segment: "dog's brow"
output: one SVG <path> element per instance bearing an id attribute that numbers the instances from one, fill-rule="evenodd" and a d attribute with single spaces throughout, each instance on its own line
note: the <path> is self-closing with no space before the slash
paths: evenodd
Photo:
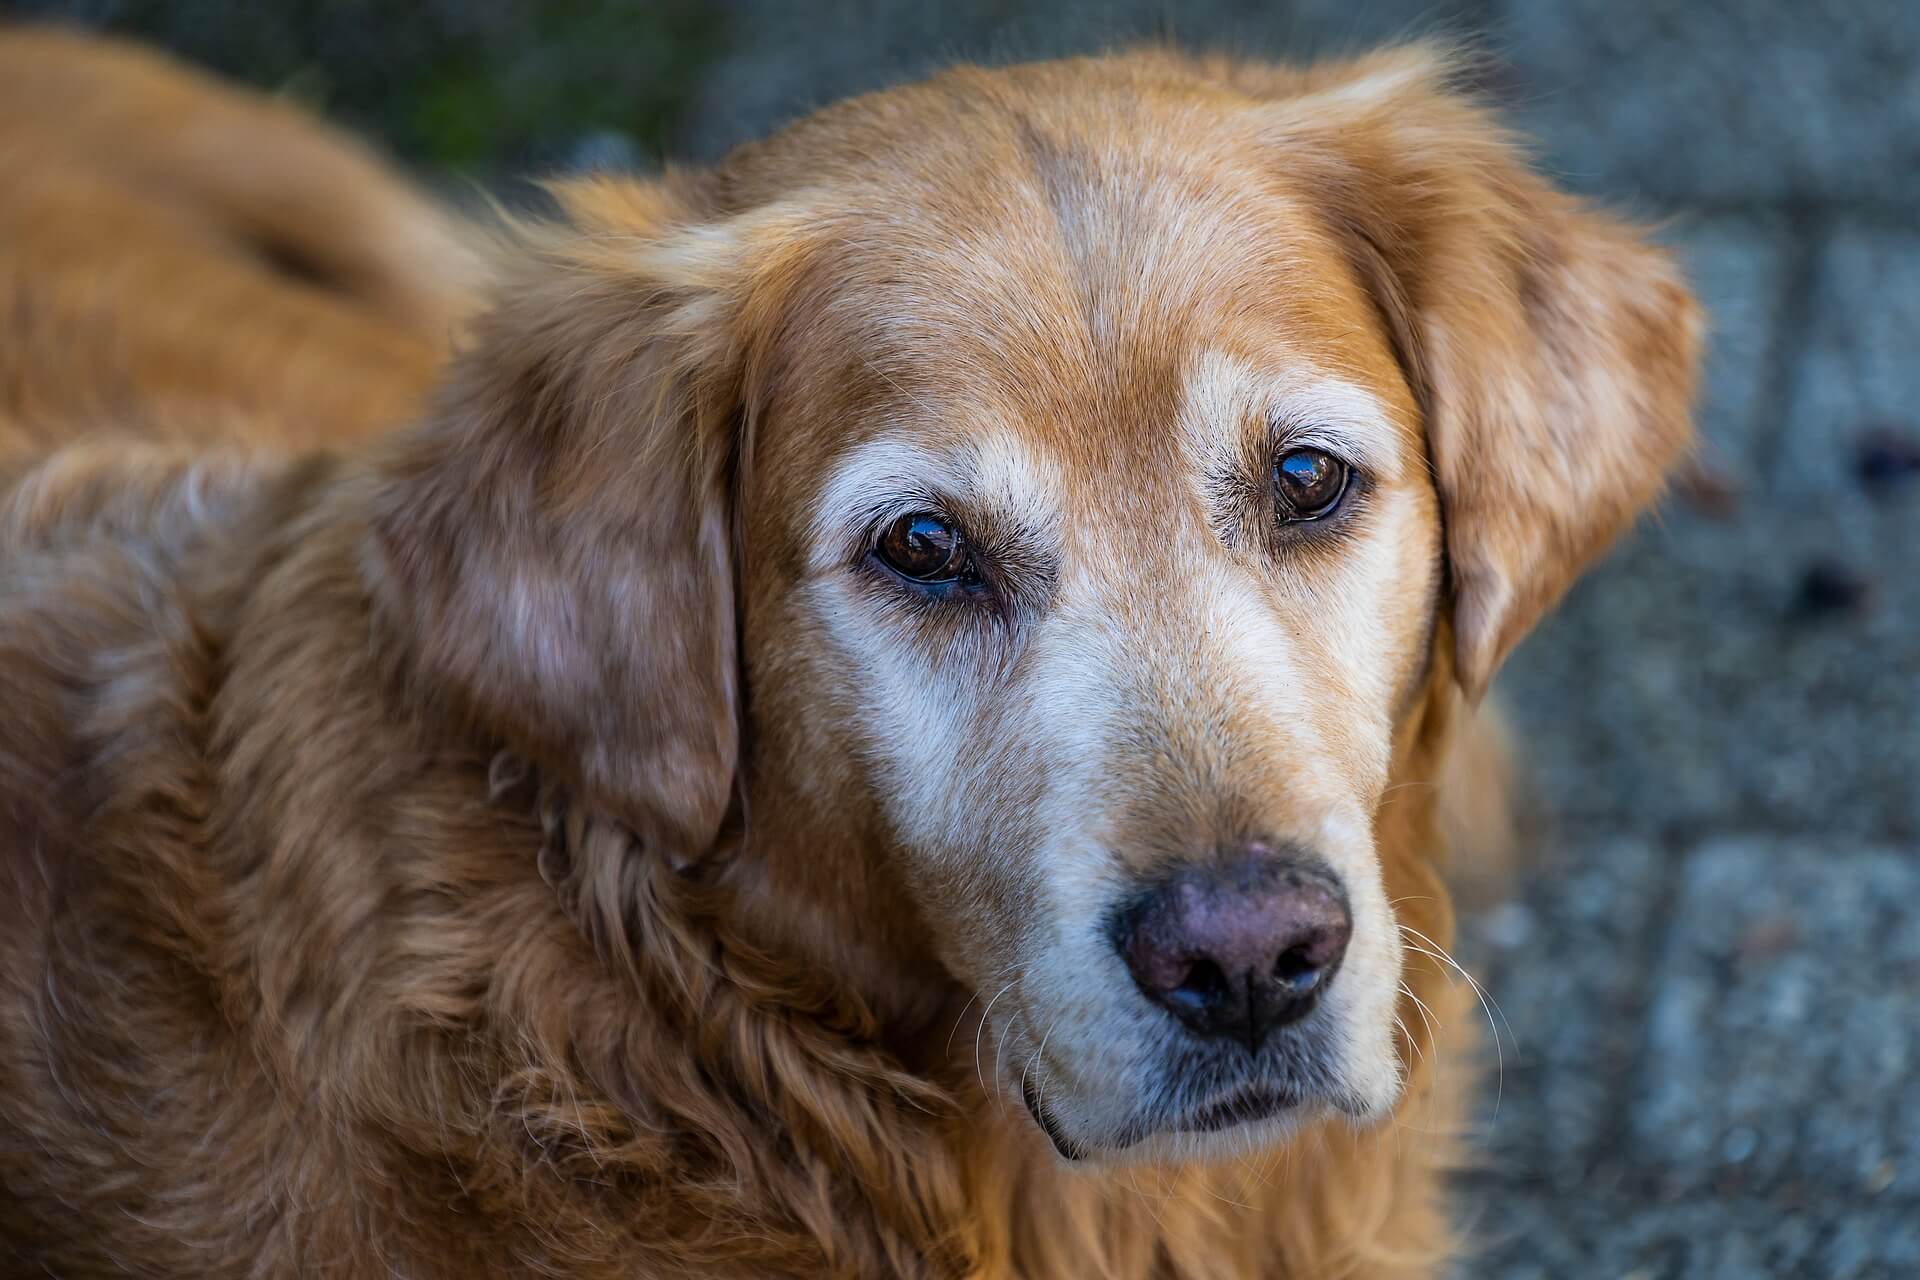
<path id="1" fill-rule="evenodd" d="M 1404 465 L 1406 431 L 1372 393 L 1348 380 L 1317 371 L 1297 370 L 1265 374 L 1237 357 L 1210 351 L 1197 358 L 1187 378 L 1180 424 L 1190 452 L 1201 464 L 1239 455 L 1249 423 L 1273 424 L 1290 443 L 1323 445 L 1388 483 L 1399 479 Z"/>
<path id="2" fill-rule="evenodd" d="M 975 434 L 945 450 L 894 439 L 872 440 L 855 447 L 835 464 L 814 511 L 812 529 L 815 560 L 832 563 L 848 536 L 862 533 L 891 518 L 925 508 L 943 508 L 951 504 L 987 508 L 1020 528 L 1043 529 L 1053 522 L 1060 507 L 1058 469 L 1030 443 L 1004 431 Z"/>

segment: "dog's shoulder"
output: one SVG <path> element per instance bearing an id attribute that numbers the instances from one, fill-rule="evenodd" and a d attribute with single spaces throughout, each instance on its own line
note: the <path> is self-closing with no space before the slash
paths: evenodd
<path id="1" fill-rule="evenodd" d="M 274 493 L 289 464 L 254 454 L 204 454 L 136 442 L 101 439 L 54 452 L 0 460 L 0 695 L 0 857 L 19 890 L 0 911 L 26 910 L 60 879 L 49 850 L 76 840 L 80 828 L 131 804 L 180 769 L 194 767 L 192 722 L 200 712 L 217 663 L 219 595 L 228 572 L 245 558 L 234 541 Z"/>
<path id="2" fill-rule="evenodd" d="M 98 441 L 39 456 L 0 460 L 0 978 L 0 1186 L 0 1237 L 30 1258 L 37 1248 L 79 1270 L 115 1271 L 135 1263 L 182 1275 L 201 1270 L 191 1240 L 228 1227 L 222 1214 L 258 1213 L 273 1184 L 266 1161 L 277 1139 L 270 1088 L 240 1033 L 250 988 L 235 960 L 223 879 L 211 856 L 218 815 L 215 720 L 231 618 L 299 465 L 254 455 L 191 454 L 139 443 Z M 190 1190 L 168 1219 L 135 1223 L 106 1208 L 112 1195 L 94 1171 L 119 1163 L 158 1187 L 167 1168 Z M 62 1151 L 62 1161 L 29 1160 L 34 1148 Z"/>

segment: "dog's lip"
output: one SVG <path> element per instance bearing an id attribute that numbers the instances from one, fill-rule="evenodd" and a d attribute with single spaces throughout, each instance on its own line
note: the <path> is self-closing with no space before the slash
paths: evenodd
<path id="1" fill-rule="evenodd" d="M 1150 1123 L 1141 1123 L 1128 1130 L 1122 1138 L 1111 1145 L 1117 1150 L 1124 1150 L 1162 1132 L 1204 1134 L 1267 1119 L 1302 1106 L 1307 1098 L 1290 1088 L 1274 1083 L 1261 1083 L 1244 1086 L 1186 1112 Z M 1024 1080 L 1021 1095 L 1030 1114 L 1064 1160 L 1080 1161 L 1089 1151 L 1068 1137 L 1057 1119 L 1048 1111 L 1031 1080 Z"/>
<path id="2" fill-rule="evenodd" d="M 1255 1084 L 1242 1088 L 1175 1119 L 1167 1128 L 1176 1132 L 1211 1133 L 1240 1124 L 1252 1123 L 1298 1107 L 1305 1100 L 1297 1093 L 1284 1087 L 1268 1084 Z"/>
<path id="3" fill-rule="evenodd" d="M 1030 1077 L 1022 1080 L 1023 1101 L 1033 1119 L 1053 1144 L 1057 1153 L 1065 1160 L 1074 1161 L 1080 1160 L 1086 1153 L 1080 1146 L 1068 1138 L 1056 1119 L 1045 1107 L 1036 1090 L 1035 1082 Z"/>

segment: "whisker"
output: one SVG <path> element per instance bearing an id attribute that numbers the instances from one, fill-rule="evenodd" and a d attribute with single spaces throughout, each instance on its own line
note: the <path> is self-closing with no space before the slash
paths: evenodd
<path id="1" fill-rule="evenodd" d="M 1437 1044 L 1439 1036 L 1439 1026 L 1437 1017 L 1426 1003 L 1413 993 L 1410 987 L 1403 983 L 1399 986 L 1401 991 L 1415 1005 L 1421 1014 L 1431 1040 Z"/>
<path id="2" fill-rule="evenodd" d="M 976 1075 L 983 1095 L 992 1096 L 986 1084 L 981 1059 L 981 1039 L 988 1022 L 993 1005 L 1018 982 L 1018 975 L 1005 984 L 988 1003 L 981 1016 L 980 1025 L 976 1028 L 975 1049 Z"/>
<path id="3" fill-rule="evenodd" d="M 1037 1077 L 1036 1092 L 1036 1103 L 1044 1107 L 1045 1070 L 1046 1064 L 1044 1053 L 1048 1039 L 1058 1022 L 1058 1015 L 1049 1024 L 1046 1031 L 1043 1035 L 1034 1056 L 1040 1068 L 1040 1072 Z"/>
<path id="4" fill-rule="evenodd" d="M 1394 1015 L 1393 1022 L 1417 1060 L 1424 1061 L 1424 1054 L 1420 1048 L 1404 1022 L 1398 1015 Z"/>
<path id="5" fill-rule="evenodd" d="M 967 1013 L 978 1000 L 978 992 L 974 991 L 971 995 L 956 1018 L 943 1051 L 943 1057 L 950 1057 L 953 1040 Z"/>
<path id="6" fill-rule="evenodd" d="M 1496 1099 L 1491 1120 L 1497 1120 L 1503 1099 L 1504 1087 L 1504 1052 L 1499 1025 L 1505 1023 L 1508 1035 L 1518 1041 L 1504 1013 L 1480 983 L 1437 943 L 1413 927 L 1401 923 L 1399 929 L 1428 945 L 1424 947 L 1410 945 L 1409 949 L 1424 955 L 1451 968 L 1469 985 L 1487 1018 L 1495 1042 L 1497 1061 Z"/>
<path id="7" fill-rule="evenodd" d="M 1166 1224 L 1160 1212 L 1160 1206 L 1170 1199 L 1171 1193 L 1163 1188 L 1163 1193 L 1157 1203 L 1155 1198 L 1144 1191 L 1139 1184 L 1137 1166 L 1128 1166 L 1127 1170 L 1129 1183 L 1135 1195 L 1140 1199 L 1154 1219 L 1157 1229 L 1163 1237 L 1166 1233 Z"/>
<path id="8" fill-rule="evenodd" d="M 1019 1028 L 1023 1026 L 1030 1032 L 1035 1025 L 1023 1004 L 1016 1003 L 1004 1037 L 1000 1037 L 995 1057 L 995 1078 L 996 1086 L 1006 1079 L 1004 1072 L 1004 1056 L 1006 1048 L 1015 1038 Z"/>

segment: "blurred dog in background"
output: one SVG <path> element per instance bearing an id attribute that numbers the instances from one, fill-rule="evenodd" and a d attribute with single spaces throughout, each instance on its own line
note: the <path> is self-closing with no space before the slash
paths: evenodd
<path id="1" fill-rule="evenodd" d="M 1503 753 L 1468 710 L 1510 648 L 1648 500 L 1685 445 L 1699 324 L 1673 266 L 1629 228 L 1547 188 L 1428 47 L 1302 70 L 1158 52 L 949 74 L 826 110 L 704 171 L 561 185 L 556 218 L 482 238 L 301 114 L 124 48 L 17 30 L 0 41 L 0 690 L 0 1244 L 13 1267 L 67 1274 L 1276 1276 L 1430 1276 L 1451 1249 L 1441 1188 L 1465 1084 L 1463 994 L 1448 978 L 1443 826 L 1499 826 Z M 1449 825 L 1434 782 L 1462 787 Z"/>

